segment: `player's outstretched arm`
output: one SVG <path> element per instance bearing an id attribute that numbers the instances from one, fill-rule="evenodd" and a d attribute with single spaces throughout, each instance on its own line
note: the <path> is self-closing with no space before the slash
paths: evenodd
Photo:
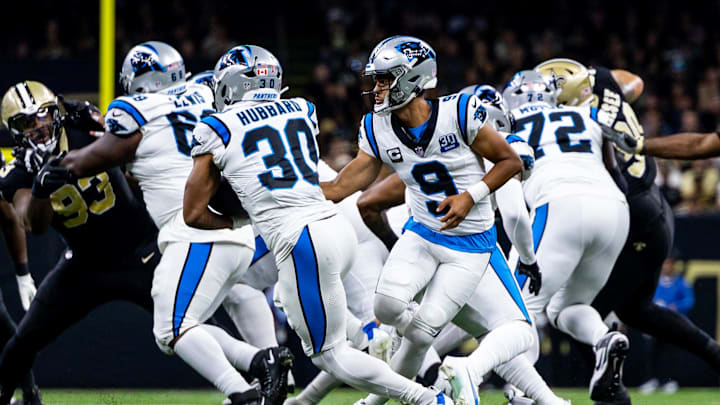
<path id="1" fill-rule="evenodd" d="M 217 214 L 211 211 L 208 207 L 210 200 L 217 190 L 220 184 L 221 178 L 220 172 L 213 160 L 213 155 L 209 153 L 193 156 L 193 168 L 186 182 L 184 195 L 183 208 L 183 216 L 186 224 L 192 227 L 202 229 L 212 229 L 233 228 L 233 221 L 230 217 Z"/>
<path id="2" fill-rule="evenodd" d="M 687 160 L 708 158 L 713 157 L 720 156 L 720 133 L 681 133 L 669 136 L 653 138 L 646 138 L 638 142 L 637 149 L 641 154 L 663 158 L 672 159 L 683 159 Z"/>
<path id="3" fill-rule="evenodd" d="M 139 130 L 129 135 L 121 137 L 111 133 L 106 133 L 97 140 L 84 148 L 70 151 L 60 164 L 67 168 L 72 174 L 78 177 L 86 177 L 91 176 L 132 160 L 135 156 L 135 152 L 142 138 L 142 134 Z"/>
<path id="4" fill-rule="evenodd" d="M 387 221 L 384 211 L 392 207 L 403 204 L 405 195 L 405 185 L 397 174 L 392 174 L 369 188 L 362 193 L 357 202 L 358 209 L 364 222 L 368 227 L 385 245 L 390 251 L 398 238 L 391 228 Z"/>
<path id="5" fill-rule="evenodd" d="M 611 71 L 613 78 L 621 88 L 624 97 L 628 103 L 632 103 L 637 100 L 644 90 L 644 81 L 637 75 L 628 71 L 619 69 L 615 69 Z"/>
<path id="6" fill-rule="evenodd" d="M 348 196 L 369 186 L 375 179 L 378 175 L 382 166 L 381 161 L 369 155 L 363 151 L 359 149 L 357 156 L 347 165 L 342 169 L 335 179 L 329 182 L 321 182 L 320 185 L 325 196 L 325 198 L 336 203 L 341 201 Z"/>
<path id="7" fill-rule="evenodd" d="M 450 211 L 440 220 L 445 223 L 440 230 L 452 229 L 458 226 L 467 215 L 474 204 L 485 198 L 522 170 L 523 164 L 520 158 L 500 134 L 489 125 L 484 125 L 477 132 L 476 136 L 471 145 L 471 149 L 480 157 L 485 157 L 496 165 L 485 175 L 481 181 L 459 194 L 449 196 L 438 205 L 437 212 L 441 212 L 448 206 Z"/>

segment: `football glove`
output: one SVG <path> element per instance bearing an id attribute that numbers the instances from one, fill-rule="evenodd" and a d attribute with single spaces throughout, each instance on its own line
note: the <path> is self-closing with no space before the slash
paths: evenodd
<path id="1" fill-rule="evenodd" d="M 84 131 L 88 131 L 92 136 L 101 136 L 104 132 L 103 117 L 99 109 L 95 106 L 86 101 L 72 100 L 67 100 L 61 95 L 58 96 L 66 112 L 62 119 L 62 124 Z"/>
<path id="2" fill-rule="evenodd" d="M 643 150 L 644 144 L 644 138 L 636 138 L 627 133 L 618 131 L 608 126 L 601 124 L 602 133 L 603 137 L 611 141 L 622 151 L 631 154 L 638 154 Z"/>
<path id="3" fill-rule="evenodd" d="M 59 165 L 65 154 L 64 152 L 57 156 L 52 158 L 46 163 L 35 177 L 32 188 L 32 195 L 37 198 L 48 198 L 50 194 L 67 183 L 70 179 L 71 175 L 68 169 L 60 166 Z"/>
<path id="4" fill-rule="evenodd" d="M 18 290 L 21 301 L 22 306 L 25 311 L 28 310 L 30 305 L 36 294 L 36 287 L 33 279 L 30 274 L 26 274 L 17 276 L 16 277 L 18 285 Z"/>
<path id="5" fill-rule="evenodd" d="M 529 288 L 529 292 L 537 296 L 539 293 L 542 283 L 542 275 L 538 266 L 536 262 L 528 265 L 523 263 L 519 261 L 517 268 L 518 273 L 527 276 L 530 281 Z"/>
<path id="6" fill-rule="evenodd" d="M 48 160 L 51 154 L 48 152 L 44 152 L 37 150 L 20 146 L 15 146 L 12 151 L 12 154 L 15 158 L 15 166 L 23 167 L 26 171 L 32 174 L 37 174 Z"/>

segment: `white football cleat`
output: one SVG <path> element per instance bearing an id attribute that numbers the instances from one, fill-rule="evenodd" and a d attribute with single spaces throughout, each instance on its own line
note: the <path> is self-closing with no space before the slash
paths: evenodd
<path id="1" fill-rule="evenodd" d="M 629 351 L 629 339 L 623 334 L 616 331 L 610 331 L 595 345 L 594 349 L 596 360 L 595 368 L 591 380 L 589 389 L 591 400 L 598 402 L 610 402 L 622 404 L 629 404 L 631 403 L 625 387 L 622 382 L 622 371 L 624 361 Z"/>
<path id="2" fill-rule="evenodd" d="M 295 392 L 295 382 L 294 377 L 291 370 L 289 370 L 287 376 L 287 390 L 290 394 Z"/>
<path id="3" fill-rule="evenodd" d="M 296 397 L 289 397 L 284 400 L 283 405 L 309 405 L 309 403 L 307 403 L 304 401 L 300 400 Z"/>
<path id="4" fill-rule="evenodd" d="M 467 358 L 461 357 L 446 356 L 439 370 L 445 375 L 452 388 L 452 397 L 456 405 L 479 405 L 478 382 L 477 383 L 472 380 L 466 366 L 467 362 Z"/>

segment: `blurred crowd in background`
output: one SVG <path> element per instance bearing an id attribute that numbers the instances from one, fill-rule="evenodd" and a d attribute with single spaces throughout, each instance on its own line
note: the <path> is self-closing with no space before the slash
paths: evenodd
<path id="1" fill-rule="evenodd" d="M 597 65 L 628 70 L 643 77 L 646 91 L 634 105 L 648 138 L 680 132 L 716 132 L 720 113 L 720 31 L 715 28 L 720 16 L 720 1 L 705 1 L 694 6 L 666 0 L 630 2 L 608 1 L 573 2 L 552 0 L 531 5 L 513 3 L 488 5 L 471 2 L 406 2 L 394 0 L 349 3 L 326 1 L 297 4 L 250 5 L 231 2 L 220 4 L 174 0 L 159 2 L 117 0 L 117 64 L 132 45 L 147 40 L 162 40 L 178 48 L 188 65 L 200 70 L 209 69 L 222 53 L 236 44 L 254 43 L 271 49 L 283 63 L 286 85 L 290 85 L 290 95 L 300 95 L 315 101 L 320 121 L 322 154 L 336 168 L 340 168 L 354 156 L 359 119 L 370 107 L 369 100 L 360 94 L 372 84 L 361 75 L 372 47 L 385 37 L 401 33 L 415 35 L 428 41 L 437 53 L 439 66 L 439 95 L 454 92 L 470 84 L 485 83 L 501 87 L 514 73 L 550 58 L 570 57 L 590 66 Z M 19 62 L 42 61 L 51 66 L 52 61 L 72 58 L 96 62 L 98 48 L 98 5 L 76 0 L 58 2 L 43 0 L 33 3 L 35 21 L 50 21 L 40 28 L 19 32 L 0 27 L 0 34 L 5 40 L 0 46 L 1 59 Z M 658 180 L 676 212 L 699 212 L 720 209 L 720 160 L 689 162 L 660 161 Z"/>

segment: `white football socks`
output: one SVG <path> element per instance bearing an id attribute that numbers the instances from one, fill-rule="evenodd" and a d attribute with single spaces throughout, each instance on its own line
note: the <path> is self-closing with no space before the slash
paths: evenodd
<path id="1" fill-rule="evenodd" d="M 359 390 L 376 394 L 380 396 L 395 399 L 412 404 L 424 405 L 434 403 L 426 401 L 431 397 L 433 402 L 436 396 L 429 390 L 417 383 L 399 375 L 391 370 L 388 364 L 365 353 L 350 347 L 348 343 L 344 342 L 312 358 L 313 363 L 324 371 L 332 374 L 342 381 Z"/>
<path id="2" fill-rule="evenodd" d="M 223 329 L 212 325 L 204 324 L 197 327 L 204 329 L 211 335 L 221 347 L 225 356 L 232 365 L 237 369 L 244 371 L 249 371 L 253 357 L 261 350 L 245 342 L 236 339 L 232 337 Z"/>
<path id="3" fill-rule="evenodd" d="M 517 320 L 506 323 L 494 329 L 484 336 L 476 349 L 468 358 L 467 368 L 472 380 L 479 383 L 483 381 L 486 374 L 498 365 L 508 361 L 529 349 L 535 340 L 534 331 L 531 325 L 524 321 Z"/>
<path id="4" fill-rule="evenodd" d="M 558 329 L 568 334 L 572 337 L 579 341 L 594 347 L 597 343 L 609 330 L 607 326 L 600 317 L 597 311 L 589 305 L 578 304 L 566 307 L 559 312 L 556 322 Z"/>
<path id="5" fill-rule="evenodd" d="M 276 338 L 275 321 L 272 312 L 263 292 L 242 284 L 236 284 L 230 291 L 223 302 L 223 306 L 244 340 L 254 346 L 261 348 L 275 347 L 279 345 Z"/>
<path id="6" fill-rule="evenodd" d="M 173 348 L 176 354 L 201 375 L 214 385 L 226 395 L 247 391 L 250 386 L 228 360 L 225 355 L 221 346 L 208 331 L 200 327 L 195 327 L 188 330 L 178 339 Z"/>
<path id="7" fill-rule="evenodd" d="M 526 356 L 515 356 L 512 360 L 511 360 L 495 367 L 494 371 L 507 382 L 514 385 L 525 393 L 530 398 L 536 401 L 538 405 L 548 405 L 565 404 L 564 400 L 553 393 L 531 363 L 529 361 Z"/>

